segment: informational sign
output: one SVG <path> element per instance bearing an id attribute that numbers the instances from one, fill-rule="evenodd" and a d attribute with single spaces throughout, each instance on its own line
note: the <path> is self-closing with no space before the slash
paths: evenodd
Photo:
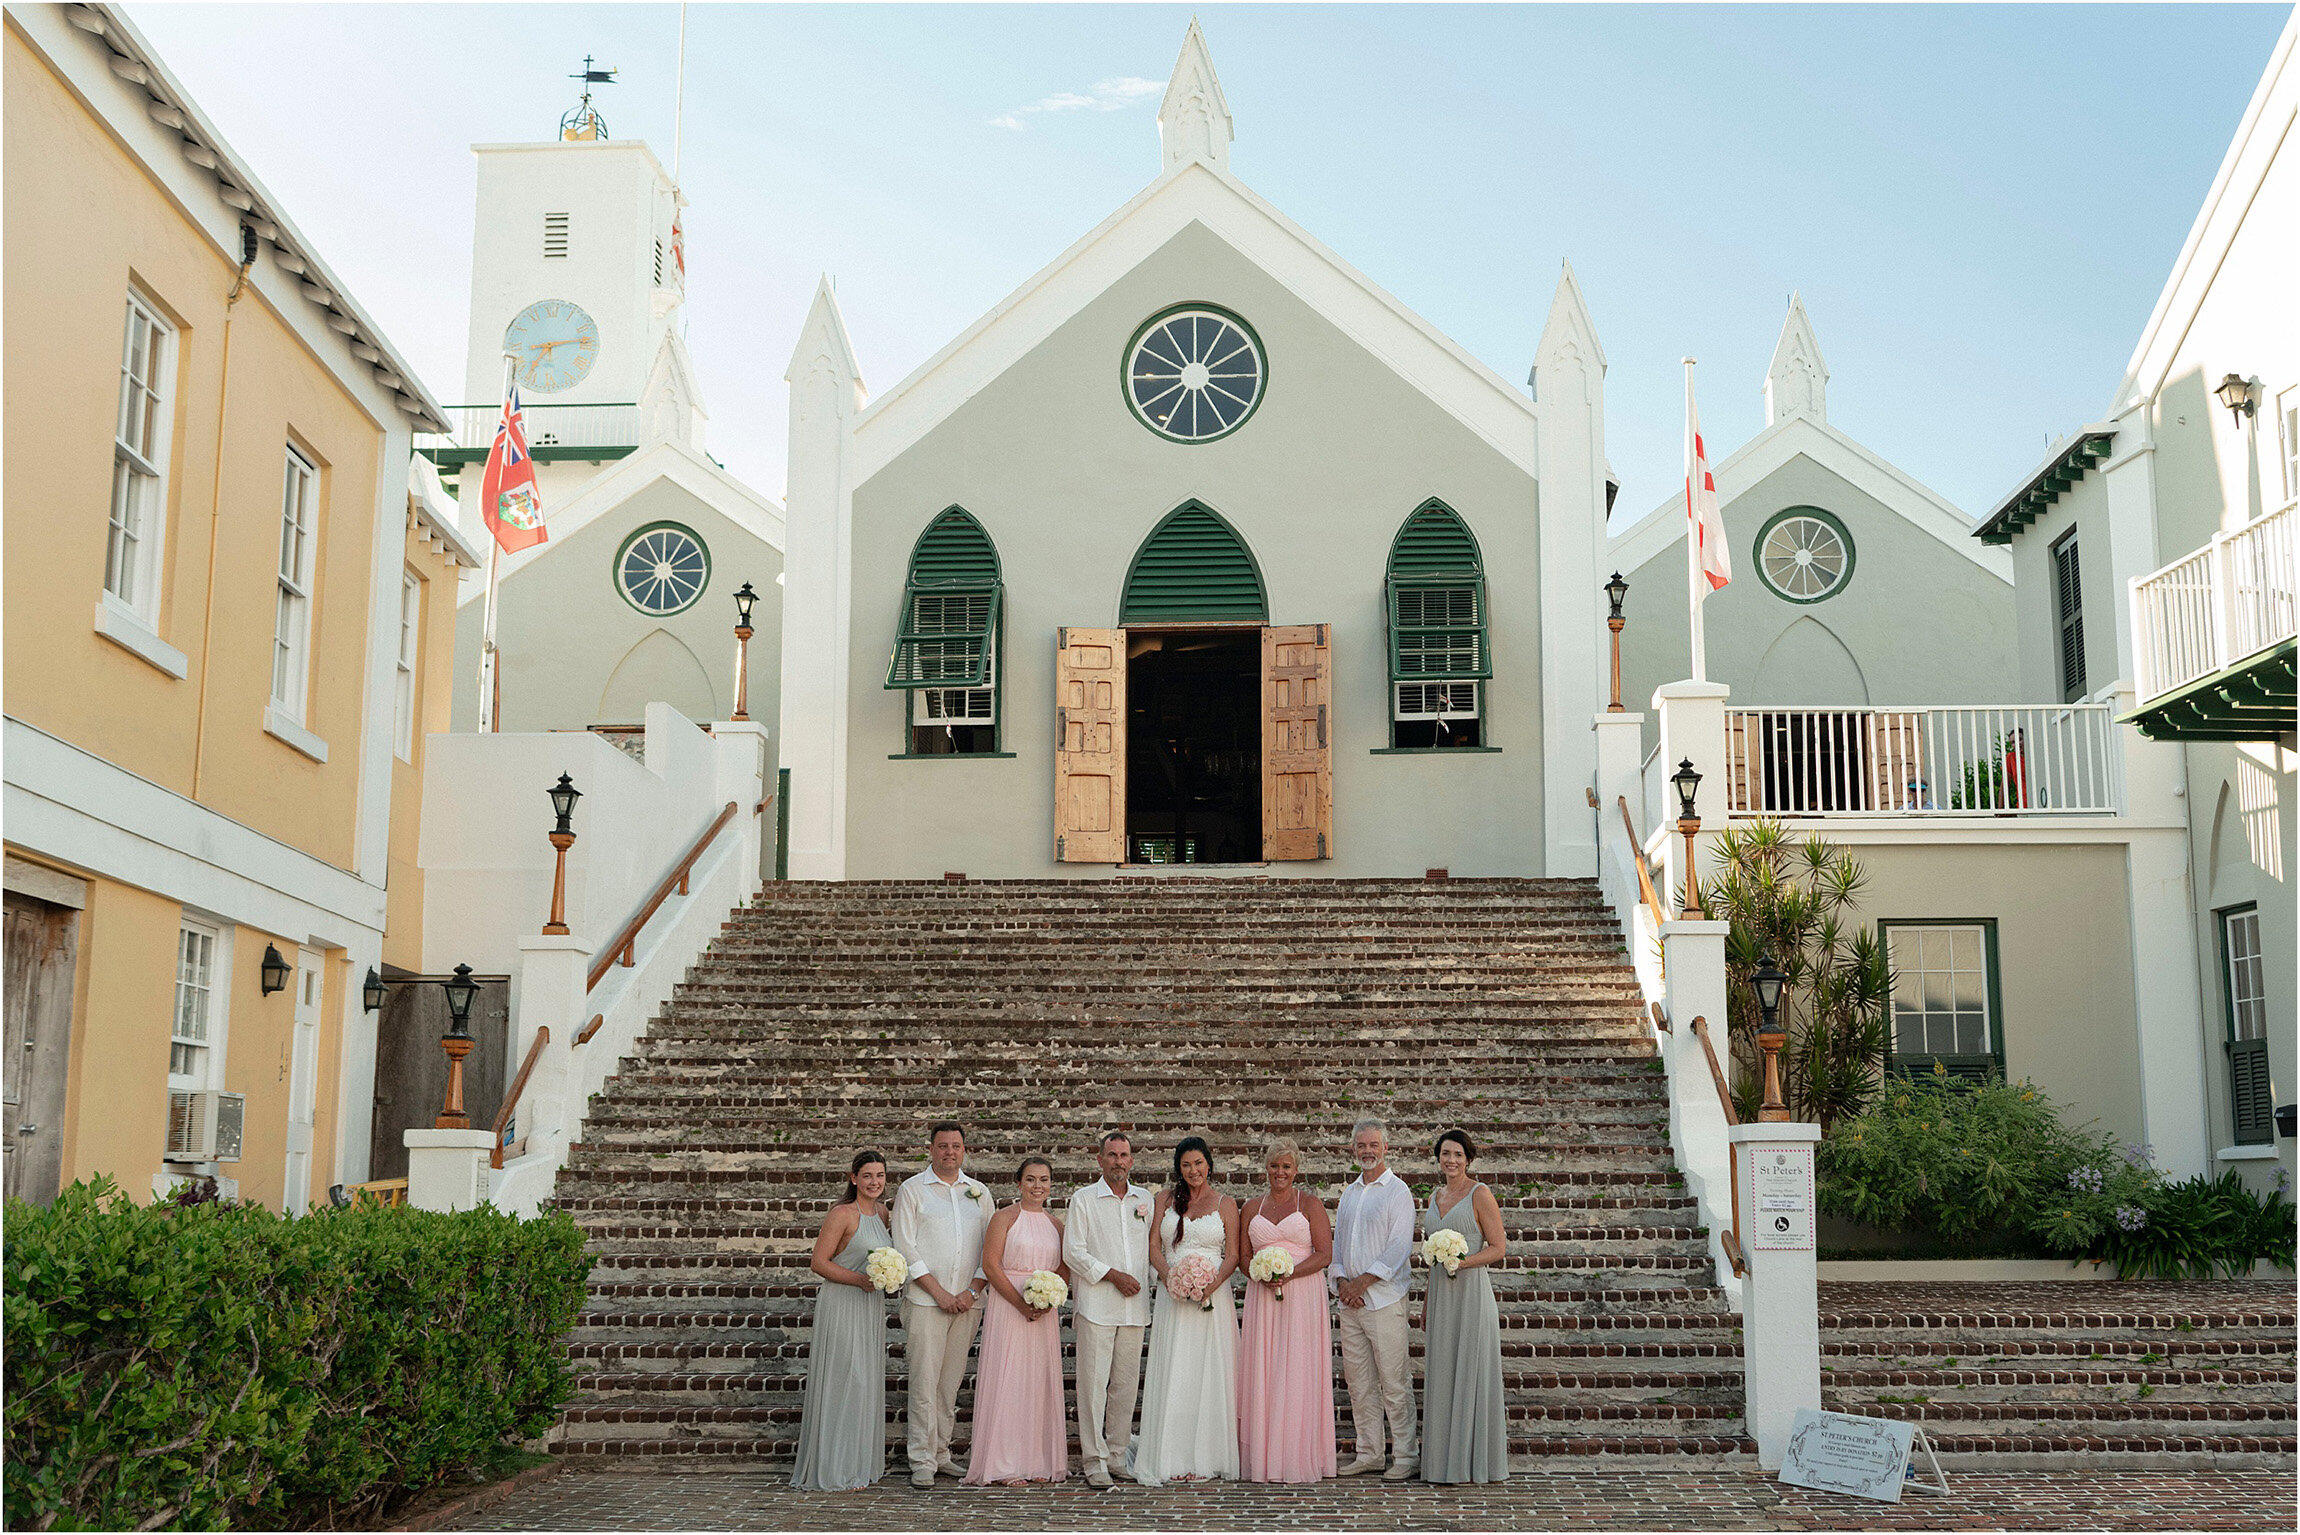
<path id="1" fill-rule="evenodd" d="M 1754 1209 L 1746 1214 L 1743 1224 L 1751 1249 L 1774 1251 L 1812 1251 L 1815 1247 L 1814 1149 L 1809 1145 L 1743 1149 L 1751 1160 Z"/>
<path id="2" fill-rule="evenodd" d="M 1907 1482 L 1909 1462 L 1916 1429 L 1914 1424 L 1805 1408 L 1797 1411 L 1779 1477 L 1785 1484 L 1897 1503 Z"/>

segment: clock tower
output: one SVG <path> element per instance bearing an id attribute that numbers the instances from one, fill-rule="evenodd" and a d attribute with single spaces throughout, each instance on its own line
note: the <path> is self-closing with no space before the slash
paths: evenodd
<path id="1" fill-rule="evenodd" d="M 677 323 L 685 292 L 679 216 L 683 201 L 667 172 L 642 142 L 570 137 L 551 142 L 477 145 L 478 179 L 464 403 L 475 408 L 459 426 L 466 452 L 487 446 L 502 391 L 506 347 L 515 353 L 522 400 L 547 507 L 561 501 L 604 466 L 650 441 L 671 436 L 700 448 L 703 414 Z"/>

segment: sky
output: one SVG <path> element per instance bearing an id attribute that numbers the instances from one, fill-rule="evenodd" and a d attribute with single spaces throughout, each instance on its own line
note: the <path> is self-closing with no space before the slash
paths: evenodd
<path id="1" fill-rule="evenodd" d="M 1791 291 L 1801 291 L 1830 370 L 1830 421 L 1976 517 L 2014 489 L 2055 438 L 2103 413 L 2290 11 L 2283 5 L 1810 6 L 1334 5 L 1197 6 L 1236 129 L 1231 171 L 1354 266 L 1512 382 L 1524 380 L 1564 259 L 1573 262 L 1607 355 L 1607 453 L 1622 482 L 1617 528 L 1656 507 L 1682 478 L 1683 355 L 1696 355 L 1704 432 L 1719 457 L 1763 428 L 1763 379 Z M 885 392 L 1156 177 L 1161 165 L 1154 116 L 1193 7 L 1166 5 L 690 5 L 681 162 L 689 272 L 685 327 L 710 415 L 708 447 L 746 482 L 782 496 L 788 361 L 819 275 L 832 274 L 869 390 Z M 475 191 L 472 143 L 550 139 L 586 52 L 621 72 L 596 98 L 612 132 L 672 163 L 681 12 L 676 5 L 145 5 L 127 8 L 164 60 L 444 405 L 461 403 Z"/>

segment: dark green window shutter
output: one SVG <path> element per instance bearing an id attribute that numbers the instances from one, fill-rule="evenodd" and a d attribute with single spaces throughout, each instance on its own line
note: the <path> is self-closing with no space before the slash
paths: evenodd
<path id="1" fill-rule="evenodd" d="M 2074 531 L 2052 545 L 2059 651 L 2059 671 L 2066 701 L 2078 699 L 2086 692 L 2086 675 L 2079 549 Z"/>
<path id="2" fill-rule="evenodd" d="M 913 551 L 895 646 L 884 687 L 892 689 L 991 687 L 993 644 L 1002 594 L 999 564 L 994 546 L 978 521 L 962 509 L 954 506 L 940 514 L 921 535 Z"/>
<path id="3" fill-rule="evenodd" d="M 1408 517 L 1394 541 L 1387 574 L 1390 641 L 1390 673 L 1392 682 L 1470 681 L 1490 679 L 1492 673 L 1485 632 L 1487 613 L 1482 561 L 1474 536 L 1455 512 L 1433 500 Z"/>
<path id="4" fill-rule="evenodd" d="M 2273 1093 L 2267 1039 L 2234 1040 L 2228 1044 L 2231 1106 L 2235 1142 L 2240 1145 L 2272 1144 L 2274 1139 Z"/>
<path id="5" fill-rule="evenodd" d="M 1239 535 L 1219 514 L 1193 500 L 1175 509 L 1155 527 L 1137 552 L 1127 578 L 1120 614 L 1120 625 L 1174 621 L 1230 621 L 1259 624 L 1268 622 L 1266 594 L 1257 564 Z"/>

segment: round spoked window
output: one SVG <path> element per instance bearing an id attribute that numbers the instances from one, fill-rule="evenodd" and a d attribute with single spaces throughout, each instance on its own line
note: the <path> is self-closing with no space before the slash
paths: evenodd
<path id="1" fill-rule="evenodd" d="M 1841 590 L 1853 572 L 1854 554 L 1851 538 L 1838 520 L 1813 508 L 1796 508 L 1778 515 L 1763 528 L 1758 541 L 1758 562 L 1763 581 L 1780 596 L 1799 603 L 1819 602 Z"/>
<path id="2" fill-rule="evenodd" d="M 624 598 L 643 613 L 659 617 L 680 613 L 700 599 L 708 583 L 711 562 L 706 546 L 691 530 L 677 524 L 661 523 L 642 528 L 627 540 L 617 556 L 615 571 L 617 585 Z"/>
<path id="3" fill-rule="evenodd" d="M 1139 418 L 1155 432 L 1179 442 L 1202 442 L 1221 437 L 1241 426 L 1259 403 L 1266 383 L 1266 364 L 1258 338 L 1242 320 L 1219 309 L 1190 305 L 1157 315 L 1136 334 L 1128 351 L 1126 385 L 1129 404 Z"/>

